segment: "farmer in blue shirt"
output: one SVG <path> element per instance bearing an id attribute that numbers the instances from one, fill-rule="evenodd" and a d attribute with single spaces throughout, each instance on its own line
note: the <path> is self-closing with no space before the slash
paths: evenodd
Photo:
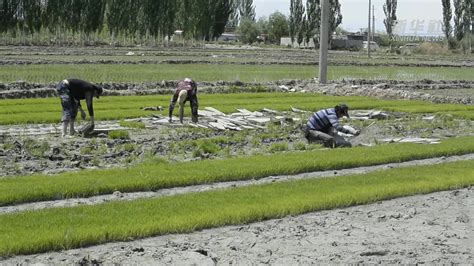
<path id="1" fill-rule="evenodd" d="M 336 133 L 339 131 L 348 134 L 359 135 L 360 131 L 349 127 L 345 128 L 339 124 L 339 118 L 345 116 L 349 118 L 348 107 L 346 104 L 340 104 L 335 106 L 335 108 L 324 109 L 314 113 L 307 123 L 305 131 L 305 136 L 310 143 L 314 142 L 323 144 L 324 146 L 333 148 L 338 147 L 351 147 L 351 143 L 347 141 Z"/>

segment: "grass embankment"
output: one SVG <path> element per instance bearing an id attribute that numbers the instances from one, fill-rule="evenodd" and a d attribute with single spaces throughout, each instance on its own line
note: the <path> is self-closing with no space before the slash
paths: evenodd
<path id="1" fill-rule="evenodd" d="M 54 209 L 19 213 L 0 216 L 0 256 L 11 256 L 74 248 L 114 241 L 126 241 L 132 239 L 171 233 L 184 233 L 202 229 L 234 224 L 240 224 L 328 209 L 338 208 L 367 203 L 404 196 L 465 187 L 474 184 L 474 161 L 467 161 L 426 166 L 394 169 L 365 174 L 312 180 L 303 180 L 182 195 L 153 199 L 139 200 L 131 202 L 116 202 L 92 206 Z"/>
<path id="2" fill-rule="evenodd" d="M 374 98 L 352 96 L 354 97 L 329 96 L 317 94 L 297 93 L 293 94 L 277 93 L 238 93 L 236 94 L 200 94 L 199 99 L 201 104 L 200 108 L 211 106 L 227 113 L 236 112 L 235 108 L 245 108 L 252 111 L 260 110 L 264 107 L 282 111 L 289 110 L 291 106 L 301 109 L 313 111 L 323 108 L 332 107 L 341 102 L 345 102 L 353 109 L 380 109 L 390 111 L 397 111 L 419 113 L 438 113 L 442 114 L 451 113 L 470 120 L 474 118 L 474 106 L 458 104 L 436 104 L 420 101 L 396 100 L 382 100 Z M 57 123 L 60 119 L 61 107 L 57 98 L 44 98 L 42 99 L 13 99 L 0 101 L 0 124 L 45 123 Z M 157 112 L 167 117 L 167 110 L 160 112 L 143 111 L 143 107 L 150 106 L 168 106 L 171 95 L 154 95 L 150 96 L 117 96 L 103 97 L 93 102 L 97 120 L 109 120 L 142 117 Z M 189 108 L 185 108 L 185 114 L 189 116 Z"/>
<path id="3" fill-rule="evenodd" d="M 46 83 L 57 82 L 65 78 L 73 77 L 88 80 L 95 83 L 106 82 L 154 82 L 164 80 L 177 80 L 187 76 L 199 81 L 214 81 L 223 80 L 227 81 L 262 82 L 286 79 L 312 79 L 318 72 L 318 66 L 283 65 L 245 65 L 223 64 L 188 64 L 184 65 L 176 64 L 122 64 L 118 65 L 112 64 L 86 64 L 74 65 L 52 64 L 50 65 L 14 65 L 0 66 L 0 82 L 11 82 L 21 80 L 29 82 Z M 420 80 L 424 79 L 441 80 L 474 80 L 472 73 L 472 68 L 444 67 L 435 68 L 431 67 L 407 67 L 377 66 L 330 66 L 328 70 L 328 80 L 353 79 L 359 79 Z"/>
<path id="4" fill-rule="evenodd" d="M 352 148 L 349 153 L 347 149 L 323 150 L 275 154 L 270 156 L 260 155 L 216 160 L 173 163 L 159 162 L 146 163 L 124 169 L 91 170 L 65 173 L 53 176 L 43 175 L 23 176 L 0 179 L 0 206 L 18 203 L 77 197 L 86 197 L 103 194 L 110 194 L 116 191 L 126 192 L 155 190 L 165 188 L 237 180 L 246 180 L 274 175 L 293 174 L 315 171 L 335 169 L 340 169 L 389 163 L 444 156 L 474 153 L 474 137 L 462 137 L 444 140 L 441 144 L 433 145 L 423 145 L 408 143 Z"/>

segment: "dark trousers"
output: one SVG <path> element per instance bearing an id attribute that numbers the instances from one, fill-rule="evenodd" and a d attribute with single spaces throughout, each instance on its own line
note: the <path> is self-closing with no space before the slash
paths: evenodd
<path id="1" fill-rule="evenodd" d="M 309 143 L 318 143 L 323 145 L 326 147 L 334 148 L 339 147 L 352 147 L 351 143 L 346 140 L 341 136 L 337 135 L 337 130 L 333 127 L 329 127 L 329 128 L 323 131 L 313 130 L 307 127 L 306 126 L 305 132 L 305 136 Z"/>

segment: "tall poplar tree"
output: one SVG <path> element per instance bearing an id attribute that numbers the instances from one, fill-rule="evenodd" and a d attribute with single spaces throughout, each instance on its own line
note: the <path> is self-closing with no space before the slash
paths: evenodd
<path id="1" fill-rule="evenodd" d="M 231 4 L 231 13 L 229 16 L 229 20 L 226 26 L 228 28 L 231 30 L 235 31 L 239 24 L 240 14 L 240 1 L 242 0 L 230 0 Z"/>
<path id="2" fill-rule="evenodd" d="M 253 0 L 239 0 L 240 2 L 239 12 L 240 14 L 240 19 L 246 18 L 251 20 L 255 22 L 255 8 L 253 4 Z"/>
<path id="3" fill-rule="evenodd" d="M 81 19 L 83 11 L 82 1 L 80 0 L 64 0 L 63 2 L 62 9 L 63 7 L 62 13 L 64 17 L 66 29 L 70 30 L 74 33 L 79 32 L 81 29 L 82 24 L 81 26 L 82 19 Z"/>
<path id="4" fill-rule="evenodd" d="M 392 50 L 392 46 L 393 40 L 392 42 L 393 30 L 397 21 L 396 11 L 397 7 L 397 0 L 386 0 L 384 6 L 383 4 L 383 9 L 386 17 L 383 21 L 389 38 L 390 47 L 390 51 Z"/>
<path id="5" fill-rule="evenodd" d="M 212 37 L 217 38 L 222 35 L 229 20 L 229 18 L 232 12 L 232 1 L 230 0 L 218 0 L 216 4 L 215 11 L 215 20 L 214 24 Z"/>
<path id="6" fill-rule="evenodd" d="M 318 35 L 319 37 L 320 21 L 321 17 L 320 2 L 319 0 L 307 0 L 306 3 L 306 14 L 307 28 L 305 36 L 307 44 L 310 40 L 312 38 L 315 45 L 318 43 L 317 38 Z"/>
<path id="7" fill-rule="evenodd" d="M 320 33 L 321 15 L 321 0 L 307 0 L 307 6 L 306 15 L 307 23 L 306 38 L 313 38 L 315 45 L 319 42 Z M 328 41 L 331 42 L 332 38 L 332 33 L 336 31 L 337 27 L 341 24 L 343 19 L 340 7 L 341 7 L 339 0 L 330 0 L 329 3 L 330 14 L 329 19 L 329 26 L 330 28 L 328 32 Z"/>
<path id="8" fill-rule="evenodd" d="M 91 33 L 99 31 L 103 28 L 105 12 L 106 0 L 83 0 L 83 10 L 81 18 L 82 29 L 87 36 Z"/>
<path id="9" fill-rule="evenodd" d="M 19 1 L 20 5 L 18 14 L 21 18 L 21 25 L 19 25 L 23 30 L 25 32 L 32 34 L 41 30 L 42 24 L 41 17 L 42 19 L 42 14 L 43 6 L 40 0 L 23 0 Z"/>
<path id="10" fill-rule="evenodd" d="M 446 42 L 447 40 L 448 42 L 451 37 L 452 31 L 453 31 L 451 23 L 452 17 L 451 0 L 440 0 L 442 1 L 443 11 L 443 28 L 442 28 L 446 38 Z"/>
<path id="11" fill-rule="evenodd" d="M 162 23 L 162 36 L 164 37 L 166 36 L 170 38 L 174 32 L 175 30 L 175 24 L 177 9 L 177 1 L 175 0 L 161 0 L 163 1 L 164 11 Z"/>
<path id="12" fill-rule="evenodd" d="M 16 15 L 20 4 L 17 0 L 3 0 L 2 3 L 0 11 L 0 32 L 6 32 L 9 30 L 15 29 L 17 23 L 17 19 Z"/>
<path id="13" fill-rule="evenodd" d="M 302 0 L 291 0 L 290 5 L 290 10 L 289 27 L 290 35 L 292 43 L 293 43 L 298 36 L 302 28 L 302 25 L 304 13 L 304 8 L 302 2 Z"/>
<path id="14" fill-rule="evenodd" d="M 335 32 L 337 28 L 342 22 L 342 21 L 341 6 L 339 2 L 339 0 L 331 0 L 329 1 L 330 9 L 330 14 L 334 14 L 331 16 L 329 16 L 329 20 L 330 30 L 328 34 L 329 34 L 329 42 L 331 42 L 333 32 Z"/>

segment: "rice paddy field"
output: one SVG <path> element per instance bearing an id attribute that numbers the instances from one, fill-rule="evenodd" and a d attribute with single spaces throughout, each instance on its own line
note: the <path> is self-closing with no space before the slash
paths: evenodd
<path id="1" fill-rule="evenodd" d="M 472 55 L 399 55 L 376 53 L 369 60 L 364 53 L 331 51 L 329 57 L 329 85 L 318 84 L 317 50 L 206 45 L 194 48 L 94 47 L 0 47 L 0 264 L 156 264 L 177 265 L 355 263 L 451 263 L 470 264 L 474 258 L 472 243 L 474 165 L 474 65 Z M 55 90 L 56 83 L 65 78 L 80 78 L 103 86 L 105 95 L 94 101 L 97 134 L 61 138 L 61 106 Z M 306 141 L 303 128 L 313 112 L 345 102 L 350 108 L 351 119 L 341 119 L 341 123 L 361 130 L 360 136 L 344 135 L 353 147 L 331 149 Z M 187 76 L 198 82 L 199 124 L 192 123 L 187 103 L 183 125 L 176 116 L 171 124 L 167 121 L 168 107 L 176 82 Z M 213 127 L 218 121 L 243 122 L 227 128 Z M 87 123 L 87 118 L 76 121 L 78 130 Z"/>

